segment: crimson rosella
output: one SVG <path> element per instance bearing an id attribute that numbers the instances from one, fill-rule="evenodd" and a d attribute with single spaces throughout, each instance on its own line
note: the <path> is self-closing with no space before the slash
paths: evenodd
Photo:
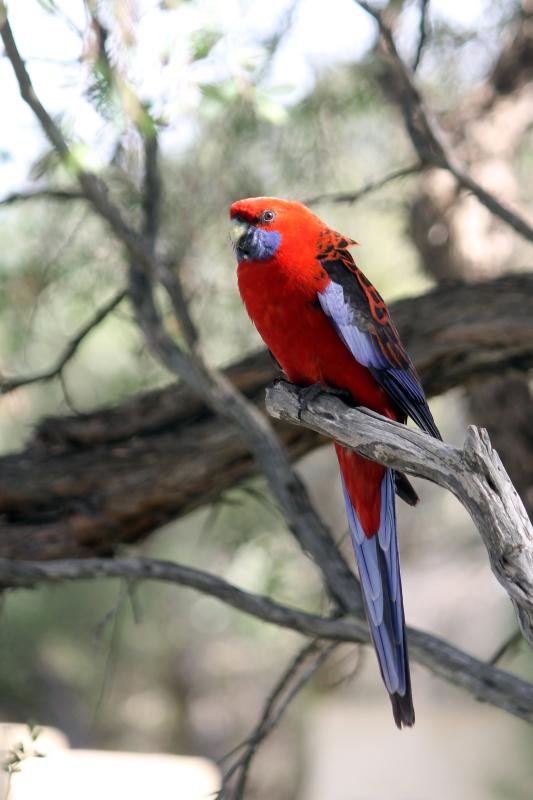
<path id="1" fill-rule="evenodd" d="M 355 405 L 363 405 L 403 424 L 409 415 L 427 433 L 440 437 L 413 365 L 403 347 L 383 299 L 355 264 L 348 248 L 356 242 L 331 229 L 302 204 L 274 198 L 259 197 L 237 201 L 231 206 L 240 293 L 253 323 L 290 382 L 304 386 L 318 384 L 347 392 Z M 418 498 L 404 475 L 365 458 L 335 442 L 348 518 L 372 640 L 398 728 L 413 725 L 415 716 L 412 699 L 396 529 L 395 492 L 413 505 Z"/>

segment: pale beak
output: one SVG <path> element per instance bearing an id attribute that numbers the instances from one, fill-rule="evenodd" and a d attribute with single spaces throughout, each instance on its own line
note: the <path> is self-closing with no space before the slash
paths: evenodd
<path id="1" fill-rule="evenodd" d="M 248 256 L 247 238 L 249 237 L 251 225 L 242 220 L 235 219 L 231 221 L 230 237 L 237 255 L 240 260 L 246 260 Z"/>
<path id="2" fill-rule="evenodd" d="M 239 242 L 241 238 L 245 236 L 247 232 L 249 227 L 248 223 L 237 219 L 231 221 L 230 237 L 233 243 L 237 248 Z"/>

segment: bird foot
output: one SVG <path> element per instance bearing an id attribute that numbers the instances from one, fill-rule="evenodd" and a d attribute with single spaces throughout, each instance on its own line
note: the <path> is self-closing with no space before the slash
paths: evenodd
<path id="1" fill-rule="evenodd" d="M 298 417 L 301 421 L 301 416 L 304 411 L 308 410 L 311 403 L 321 394 L 327 394 L 338 397 L 345 403 L 349 405 L 353 405 L 353 399 L 348 391 L 326 386 L 320 383 L 315 383 L 300 390 L 299 398 L 300 402 L 300 407 L 298 413 Z"/>

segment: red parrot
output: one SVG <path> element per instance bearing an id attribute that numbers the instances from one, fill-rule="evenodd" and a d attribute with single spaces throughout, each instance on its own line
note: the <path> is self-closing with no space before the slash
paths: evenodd
<path id="1" fill-rule="evenodd" d="M 273 198 L 261 197 L 239 200 L 231 206 L 230 215 L 234 224 L 239 290 L 247 311 L 261 336 L 290 381 L 303 386 L 318 384 L 348 393 L 355 405 L 363 405 L 393 420 L 405 423 L 408 415 L 426 432 L 441 439 L 414 367 L 402 345 L 383 299 L 357 266 L 347 248 L 356 242 L 334 231 L 301 203 Z M 384 683 L 389 693 L 396 727 L 413 726 L 415 717 L 412 698 L 396 529 L 395 492 L 412 505 L 419 499 L 405 476 L 365 458 L 335 442 L 348 518 L 370 631 Z"/>

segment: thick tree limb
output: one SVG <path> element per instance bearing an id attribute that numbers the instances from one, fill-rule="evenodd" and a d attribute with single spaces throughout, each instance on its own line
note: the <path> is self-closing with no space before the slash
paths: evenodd
<path id="1" fill-rule="evenodd" d="M 23 452 L 0 458 L 0 555 L 30 559 L 86 556 L 112 553 L 121 542 L 132 542 L 150 533 L 154 528 L 216 499 L 223 491 L 257 473 L 257 466 L 233 425 L 222 425 L 196 393 L 181 384 L 143 394 L 115 407 L 84 415 L 47 419 L 39 424 L 34 439 Z M 427 394 L 434 395 L 465 382 L 469 384 L 511 370 L 526 370 L 533 365 L 533 275 L 525 273 L 471 286 L 455 282 L 419 297 L 396 302 L 391 308 L 403 339 L 418 368 Z M 264 350 L 229 367 L 227 377 L 251 400 L 262 408 L 265 387 L 276 377 L 277 369 Z M 324 442 L 322 438 L 305 428 L 279 424 L 276 429 L 293 461 Z"/>
<path id="2" fill-rule="evenodd" d="M 530 315 L 533 311 L 533 273 L 524 272 L 508 275 L 493 281 L 485 281 L 472 285 L 457 281 L 444 283 L 419 299 L 405 299 L 391 305 L 391 311 L 399 329 L 403 342 L 415 363 L 427 395 L 434 396 L 460 385 L 469 385 L 516 369 L 523 372 L 533 367 L 531 348 L 533 325 Z"/>
<path id="3" fill-rule="evenodd" d="M 302 403 L 299 389 L 290 384 L 280 382 L 267 391 L 267 409 L 276 418 L 307 426 L 352 448 L 365 457 L 407 473 L 428 479 L 448 489 L 459 499 L 474 521 L 487 549 L 492 570 L 514 604 L 524 636 L 533 648 L 533 526 L 496 452 L 492 449 L 486 431 L 470 427 L 462 450 L 389 420 L 367 409 L 350 409 L 338 399 L 324 393 L 309 403 Z"/>
<path id="4" fill-rule="evenodd" d="M 257 466 L 234 426 L 224 423 L 205 406 L 196 394 L 181 385 L 145 394 L 123 405 L 85 416 L 75 416 L 62 420 L 47 420 L 41 426 L 34 442 L 24 453 L 0 458 L 0 553 L 6 557 L 42 559 L 110 554 L 123 542 L 135 541 L 166 522 L 216 500 L 221 493 L 257 473 Z M 240 363 L 235 375 L 236 385 L 260 406 L 264 405 L 264 387 L 276 374 L 266 352 Z M 286 425 L 276 427 L 292 458 L 296 459 L 317 444 L 318 436 Z"/>
<path id="5" fill-rule="evenodd" d="M 362 612 L 356 616 L 325 618 L 282 605 L 270 599 L 241 590 L 215 575 L 166 561 L 146 558 L 119 558 L 52 561 L 47 563 L 16 561 L 0 558 L 0 584 L 9 587 L 30 587 L 38 584 L 106 577 L 120 577 L 130 581 L 155 580 L 187 586 L 219 599 L 232 607 L 270 623 L 291 629 L 314 638 L 369 644 L 368 626 Z M 533 724 L 533 686 L 523 680 L 469 655 L 435 636 L 409 627 L 408 636 L 411 657 L 445 680 L 463 688 L 477 699 L 487 702 Z M 364 426 L 369 429 L 367 417 Z"/>

